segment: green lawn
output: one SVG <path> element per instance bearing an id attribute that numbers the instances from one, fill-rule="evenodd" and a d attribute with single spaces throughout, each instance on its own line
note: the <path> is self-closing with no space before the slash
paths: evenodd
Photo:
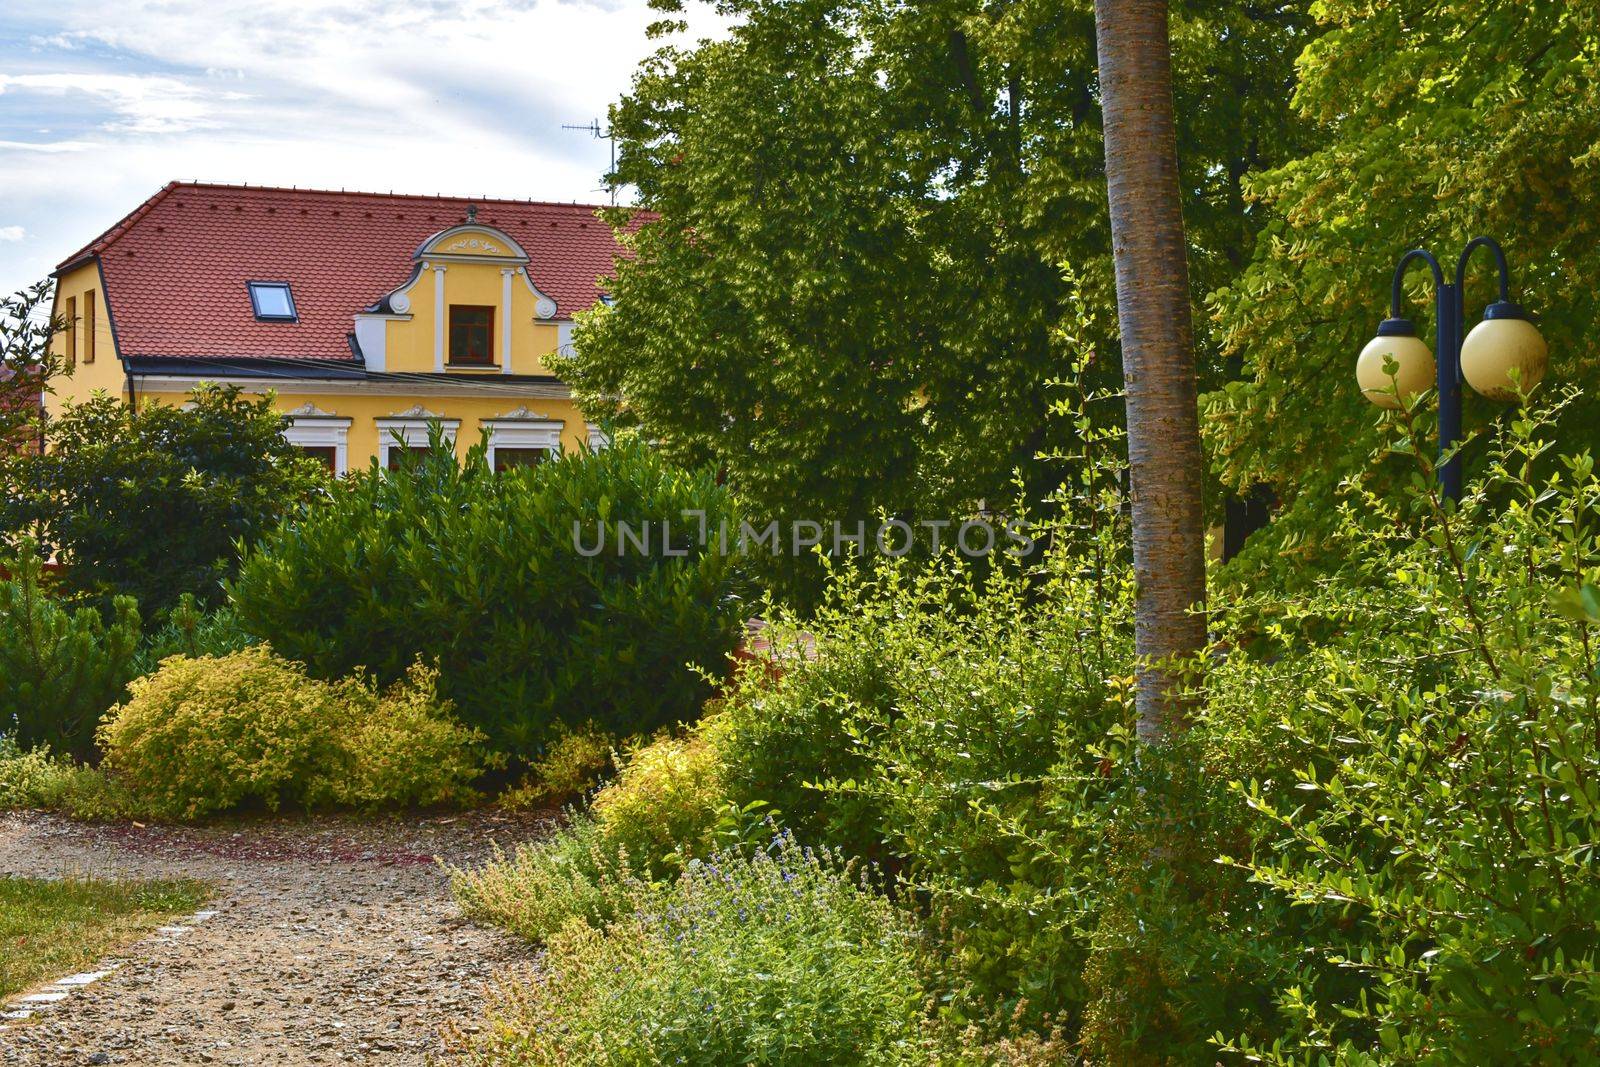
<path id="1" fill-rule="evenodd" d="M 51 980 L 86 968 L 114 948 L 175 915 L 191 913 L 207 898 L 208 888 L 202 883 L 191 881 L 108 881 L 96 879 L 44 880 L 0 876 L 0 997 L 7 997 L 42 980 Z"/>

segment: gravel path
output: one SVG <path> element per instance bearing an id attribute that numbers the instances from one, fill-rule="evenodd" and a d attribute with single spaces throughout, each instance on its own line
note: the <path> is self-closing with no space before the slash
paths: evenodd
<path id="1" fill-rule="evenodd" d="M 285 818 L 197 828 L 80 825 L 42 814 L 0 815 L 0 873 L 36 876 L 193 877 L 212 883 L 216 893 L 204 908 L 217 914 L 181 933 L 151 935 L 99 966 L 120 963 L 107 977 L 39 1010 L 35 1018 L 0 1029 L 0 1065 L 140 1064 L 426 1064 L 448 1059 L 440 1029 L 447 1023 L 469 1033 L 477 1026 L 483 986 L 497 968 L 529 956 L 520 942 L 465 922 L 448 896 L 447 882 L 433 857 L 459 863 L 480 861 L 495 842 L 506 848 L 542 833 L 546 819 L 477 813 L 450 818 Z"/>

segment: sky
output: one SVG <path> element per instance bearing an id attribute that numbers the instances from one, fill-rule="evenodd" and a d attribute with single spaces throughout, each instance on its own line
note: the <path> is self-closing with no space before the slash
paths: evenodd
<path id="1" fill-rule="evenodd" d="M 609 164 L 609 143 L 561 126 L 605 119 L 606 107 L 627 89 L 638 62 L 657 47 L 644 33 L 657 16 L 640 0 L 76 0 L 3 0 L 0 16 L 0 295 L 36 281 L 172 179 L 603 203 L 600 177 Z M 725 29 L 714 13 L 691 14 L 690 37 L 715 36 Z"/>

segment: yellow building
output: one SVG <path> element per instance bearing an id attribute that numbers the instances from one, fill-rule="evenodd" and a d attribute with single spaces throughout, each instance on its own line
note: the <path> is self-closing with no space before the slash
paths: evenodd
<path id="1" fill-rule="evenodd" d="M 391 465 L 401 449 L 426 447 L 429 425 L 437 421 L 460 454 L 487 433 L 491 462 L 500 467 L 536 461 L 552 451 L 601 446 L 602 434 L 572 403 L 570 391 L 549 369 L 546 358 L 571 343 L 573 314 L 603 299 L 599 279 L 610 273 L 620 250 L 594 206 L 172 183 L 57 268 L 54 311 L 71 324 L 53 343 L 72 369 L 47 400 L 48 413 L 100 390 L 135 404 L 181 404 L 200 382 L 229 383 L 274 396 L 291 421 L 285 435 L 341 473 L 372 461 Z"/>

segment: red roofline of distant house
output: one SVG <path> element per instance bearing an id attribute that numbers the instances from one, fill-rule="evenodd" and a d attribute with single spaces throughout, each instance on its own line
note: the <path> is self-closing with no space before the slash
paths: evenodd
<path id="1" fill-rule="evenodd" d="M 356 316 L 413 274 L 419 243 L 468 217 L 504 232 L 528 252 L 528 281 L 554 301 L 563 322 L 601 299 L 604 280 L 629 252 L 603 217 L 604 206 L 571 202 L 408 194 L 174 181 L 170 182 L 66 260 L 54 272 L 56 278 L 91 263 L 98 263 L 105 315 L 119 354 L 125 358 L 289 358 L 305 360 L 359 360 L 348 339 Z M 292 325 L 258 320 L 251 314 L 247 282 L 273 280 L 293 283 L 298 314 Z M 644 209 L 626 209 L 629 231 L 658 217 Z"/>
<path id="2" fill-rule="evenodd" d="M 102 252 L 141 218 L 176 189 L 244 191 L 301 195 L 372 198 L 385 200 L 448 201 L 466 200 L 485 205 L 545 206 L 559 208 L 589 208 L 594 211 L 607 210 L 612 205 L 592 204 L 574 201 L 481 197 L 453 194 L 420 194 L 351 190 L 340 190 L 217 182 L 183 181 L 174 180 L 168 183 L 138 206 L 58 265 L 54 273 L 58 274 L 76 267 L 89 258 Z M 642 208 L 635 208 L 636 217 L 641 221 L 655 218 L 654 213 Z"/>

